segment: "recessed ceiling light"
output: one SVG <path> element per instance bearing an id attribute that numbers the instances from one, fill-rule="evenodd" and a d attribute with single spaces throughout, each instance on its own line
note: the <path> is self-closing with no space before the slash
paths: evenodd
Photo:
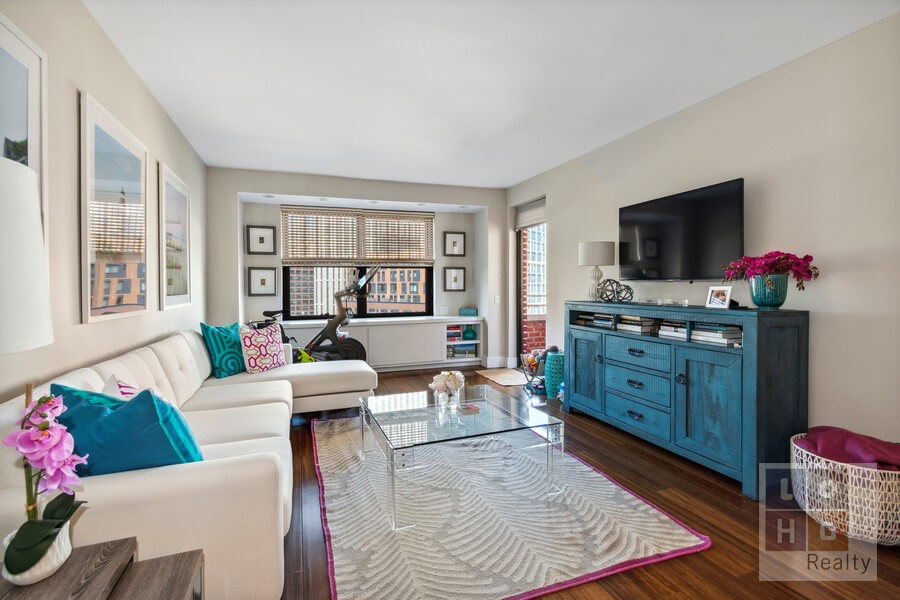
<path id="1" fill-rule="evenodd" d="M 268 199 L 274 198 L 274 195 L 270 194 L 263 194 L 264 199 L 265 198 L 270 198 Z"/>

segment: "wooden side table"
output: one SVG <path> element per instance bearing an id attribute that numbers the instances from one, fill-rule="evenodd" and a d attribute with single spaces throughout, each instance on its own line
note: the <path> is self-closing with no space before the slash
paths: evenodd
<path id="1" fill-rule="evenodd" d="M 50 598 L 64 600 L 106 599 L 153 600 L 164 598 L 175 600 L 202 600 L 202 572 L 203 558 L 202 549 L 137 562 L 133 560 L 137 547 L 137 540 L 133 537 L 75 548 L 66 563 L 51 577 L 34 585 L 19 587 L 0 579 L 0 600 L 44 600 Z"/>

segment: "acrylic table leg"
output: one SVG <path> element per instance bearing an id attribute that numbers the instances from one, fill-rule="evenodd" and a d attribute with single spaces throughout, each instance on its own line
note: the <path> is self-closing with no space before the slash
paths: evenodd
<path id="1" fill-rule="evenodd" d="M 394 451 L 390 450 L 387 454 L 386 459 L 387 467 L 388 499 L 388 508 L 391 527 L 393 530 L 397 530 L 396 507 L 396 485 L 395 480 L 396 472 Z"/>
<path id="2" fill-rule="evenodd" d="M 363 460 L 365 459 L 365 409 L 361 404 L 360 409 L 360 455 Z"/>
<path id="3" fill-rule="evenodd" d="M 562 486 L 555 483 L 556 477 L 557 462 L 561 462 L 561 458 L 564 453 L 564 432 L 562 423 L 547 425 L 546 437 L 547 441 L 547 466 L 547 479 L 548 497 L 562 492 Z"/>

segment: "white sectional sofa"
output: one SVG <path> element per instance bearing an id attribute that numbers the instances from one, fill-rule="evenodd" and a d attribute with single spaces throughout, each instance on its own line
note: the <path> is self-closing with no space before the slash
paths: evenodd
<path id="1" fill-rule="evenodd" d="M 138 560 L 199 548 L 204 549 L 206 599 L 279 598 L 282 592 L 284 567 L 283 538 L 290 528 L 292 505 L 292 454 L 289 435 L 291 413 L 354 406 L 377 386 L 377 374 L 362 361 L 291 364 L 259 374 L 241 374 L 218 380 L 210 378 L 211 363 L 200 333 L 185 331 L 118 357 L 62 375 L 52 382 L 99 392 L 111 374 L 140 389 L 153 386 L 179 406 L 201 449 L 204 461 L 83 478 L 77 498 L 89 502 L 73 520 L 72 534 L 75 547 L 135 535 L 138 539 Z M 0 445 L 0 536 L 14 530 L 24 519 L 23 472 L 14 450 Z M 24 405 L 23 396 L 0 405 L 0 436 L 12 431 Z M 36 397 L 49 393 L 49 381 L 35 389 Z"/>

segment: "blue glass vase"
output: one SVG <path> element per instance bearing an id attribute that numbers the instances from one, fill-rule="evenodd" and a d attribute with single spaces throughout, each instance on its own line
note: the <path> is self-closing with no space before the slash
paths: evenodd
<path id="1" fill-rule="evenodd" d="M 777 309 L 785 302 L 788 288 L 788 274 L 772 274 L 768 275 L 756 275 L 749 279 L 751 298 L 753 302 L 759 309 Z M 766 286 L 766 277 L 770 280 L 772 287 Z"/>

